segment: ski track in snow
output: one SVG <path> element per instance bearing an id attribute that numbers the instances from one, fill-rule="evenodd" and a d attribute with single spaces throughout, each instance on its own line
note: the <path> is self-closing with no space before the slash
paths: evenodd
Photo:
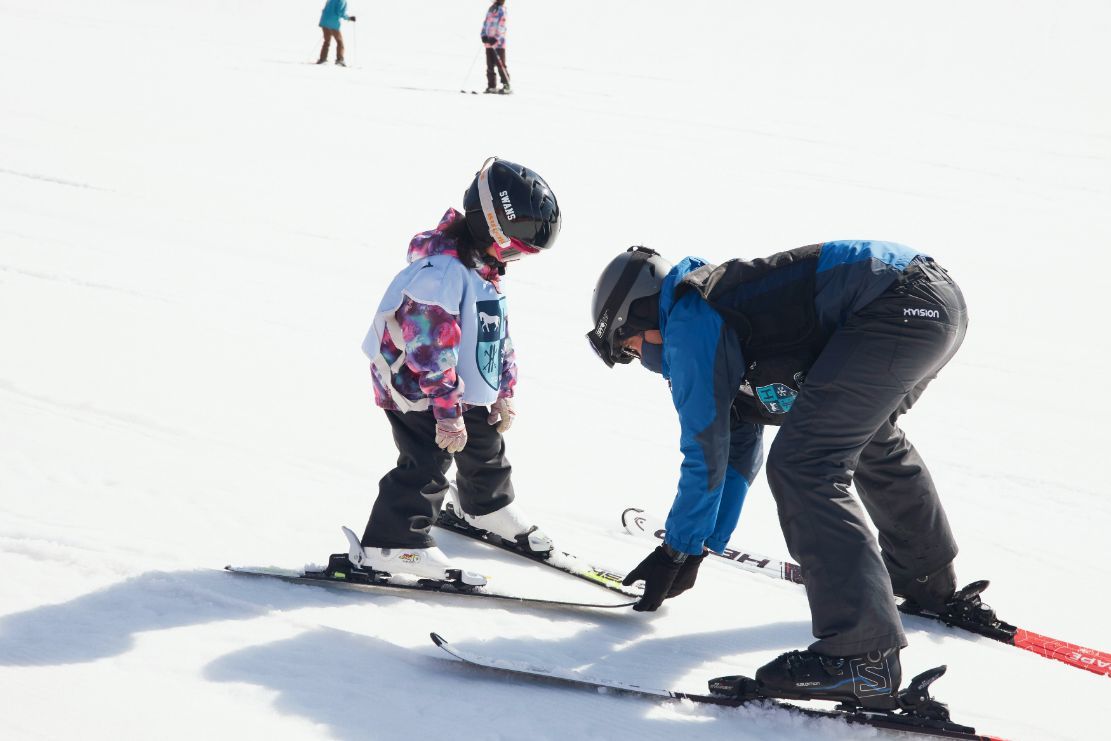
<path id="1" fill-rule="evenodd" d="M 0 168 L 0 173 L 7 175 L 77 188 L 93 190 L 106 190 L 89 184 L 67 180 L 59 178 L 37 174 L 12 171 L 4 168 Z"/>
<path id="2" fill-rule="evenodd" d="M 582 344 L 594 278 L 611 256 L 631 243 L 718 261 L 837 238 L 895 239 L 931 251 L 960 281 L 973 319 L 966 343 L 903 424 L 930 464 L 960 544 L 960 578 L 993 580 L 984 599 L 1021 627 L 1108 651 L 1106 536 L 1111 520 L 1102 468 L 1111 404 L 1098 383 L 1111 357 L 1100 317 L 1111 282 L 1093 255 L 1110 240 L 1111 114 L 1104 92 L 1111 10 L 1095 0 L 1021 9 L 997 0 L 974 6 L 947 0 L 916 12 L 869 0 L 849 4 L 665 3 L 660 0 L 613 0 L 591 6 L 586 57 L 582 13 L 550 0 L 511 5 L 510 40 L 515 96 L 459 95 L 484 83 L 474 38 L 483 8 L 449 0 L 389 7 L 349 0 L 348 69 L 310 64 L 319 48 L 319 6 L 289 1 L 54 2 L 48 9 L 0 0 L 0 47 L 11 71 L 0 77 L 0 470 L 0 739 L 389 739 L 783 739 L 899 737 L 785 713 L 653 702 L 475 674 L 430 645 L 430 631 L 483 655 L 648 686 L 703 693 L 708 677 L 746 672 L 812 639 L 803 589 L 707 562 L 695 588 L 657 613 L 538 609 L 431 595 L 364 595 L 238 578 L 220 571 L 227 562 L 299 568 L 345 548 L 339 525 L 360 529 L 396 451 L 374 402 L 359 342 L 412 234 L 432 226 L 491 153 L 537 168 L 557 191 L 566 220 L 556 249 L 512 267 L 507 282 L 520 370 L 517 423 L 506 438 L 519 497 L 560 547 L 625 571 L 646 555 L 642 542 L 621 533 L 618 517 L 627 505 L 667 514 L 680 462 L 668 389 L 638 368 L 603 369 Z M 933 689 L 957 720 L 1014 740 L 1100 737 L 1111 684 L 1103 678 L 1004 645 L 908 617 L 905 676 L 944 662 L 950 670 Z M 615 595 L 446 532 L 440 546 L 502 589 L 549 598 L 605 600 Z M 785 559 L 774 503 L 762 476 L 753 484 L 734 541 Z M 696 26 L 676 37 L 677 12 Z"/>

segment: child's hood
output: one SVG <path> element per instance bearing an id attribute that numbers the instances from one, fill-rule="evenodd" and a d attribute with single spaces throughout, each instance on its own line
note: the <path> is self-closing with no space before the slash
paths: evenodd
<path id="1" fill-rule="evenodd" d="M 407 261 L 411 263 L 424 258 L 442 254 L 458 257 L 455 238 L 443 234 L 446 230 L 465 218 L 460 212 L 453 208 L 449 208 L 434 229 L 419 233 L 413 237 L 408 248 Z"/>

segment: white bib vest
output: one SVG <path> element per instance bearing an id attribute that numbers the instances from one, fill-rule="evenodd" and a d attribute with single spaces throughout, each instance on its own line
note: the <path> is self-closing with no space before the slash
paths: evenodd
<path id="1" fill-rule="evenodd" d="M 387 383 L 395 403 L 402 412 L 426 410 L 430 404 L 427 398 L 414 401 L 407 399 L 393 387 L 392 378 L 404 362 L 404 351 L 392 368 L 379 351 L 387 329 L 395 345 L 403 351 L 404 341 L 395 313 L 407 296 L 419 303 L 436 305 L 459 317 L 461 336 L 456 372 L 463 385 L 463 402 L 475 405 L 490 405 L 498 398 L 502 365 L 502 348 L 507 334 L 505 297 L 498 292 L 491 283 L 450 255 L 435 255 L 416 260 L 398 274 L 387 289 L 362 345 L 363 351 L 377 367 L 380 378 Z"/>

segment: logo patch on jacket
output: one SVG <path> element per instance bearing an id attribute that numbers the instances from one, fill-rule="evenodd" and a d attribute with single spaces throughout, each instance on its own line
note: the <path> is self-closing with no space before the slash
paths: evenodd
<path id="1" fill-rule="evenodd" d="M 493 389 L 498 389 L 500 384 L 502 347 L 505 334 L 504 309 L 504 300 L 476 301 L 477 340 L 476 345 L 476 362 L 483 380 Z"/>
<path id="2" fill-rule="evenodd" d="M 771 414 L 784 414 L 789 412 L 799 392 L 782 383 L 773 383 L 768 385 L 755 387 L 755 395 Z"/>

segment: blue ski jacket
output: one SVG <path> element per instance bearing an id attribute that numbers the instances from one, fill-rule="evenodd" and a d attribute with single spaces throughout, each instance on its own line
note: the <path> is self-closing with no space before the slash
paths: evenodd
<path id="1" fill-rule="evenodd" d="M 341 21 L 348 19 L 347 12 L 347 4 L 346 0 L 328 0 L 323 9 L 319 25 L 323 28 L 338 30 L 340 29 Z"/>
<path id="2" fill-rule="evenodd" d="M 739 337 L 721 316 L 697 291 L 686 291 L 676 298 L 676 287 L 688 273 L 708 263 L 697 257 L 687 257 L 676 264 L 663 281 L 660 299 L 660 330 L 663 338 L 662 370 L 671 385 L 672 400 L 679 417 L 682 460 L 676 496 L 666 522 L 666 543 L 675 550 L 690 554 L 701 554 L 704 546 L 721 553 L 735 529 L 747 491 L 763 463 L 762 425 L 741 421 L 731 407 L 745 376 L 746 364 Z M 833 330 L 884 292 L 920 253 L 897 243 L 869 241 L 840 241 L 823 243 L 816 270 L 815 307 L 819 322 Z"/>

